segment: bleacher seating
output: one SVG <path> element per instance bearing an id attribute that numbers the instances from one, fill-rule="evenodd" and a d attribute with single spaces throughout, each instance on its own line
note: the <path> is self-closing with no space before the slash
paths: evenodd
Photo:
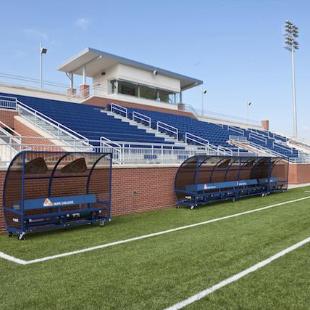
<path id="1" fill-rule="evenodd" d="M 243 129 L 244 135 L 248 140 L 263 147 L 267 148 L 283 156 L 291 158 L 297 158 L 299 155 L 298 151 L 295 149 L 285 145 L 287 138 L 279 135 L 274 134 L 271 132 L 259 130 L 252 130 L 254 129 L 249 130 Z M 242 135 L 240 134 L 236 134 L 235 130 L 234 132 L 231 131 L 230 127 L 226 126 L 226 129 L 232 133 L 230 134 L 238 135 Z"/>
<path id="2" fill-rule="evenodd" d="M 295 149 L 284 145 L 277 142 L 277 140 L 284 142 L 286 142 L 287 138 L 275 134 L 257 130 L 253 136 L 254 131 L 239 128 L 235 128 L 237 131 L 232 127 L 225 125 L 218 125 L 216 124 L 198 120 L 188 116 L 172 114 L 135 108 L 136 109 L 128 109 L 130 118 L 134 110 L 149 117 L 152 119 L 152 127 L 156 129 L 156 122 L 160 121 L 177 128 L 179 132 L 179 136 L 182 138 L 186 132 L 193 134 L 209 141 L 212 145 L 224 147 L 234 150 L 234 147 L 228 143 L 229 137 L 230 135 L 245 136 L 249 141 L 271 150 L 285 157 L 295 158 L 298 157 L 298 151 Z"/>
<path id="3" fill-rule="evenodd" d="M 226 142 L 229 140 L 229 133 L 221 128 L 221 126 L 211 123 L 203 122 L 193 118 L 186 116 L 166 113 L 154 111 L 150 111 L 141 109 L 129 109 L 129 115 L 136 111 L 150 117 L 153 121 L 152 125 L 155 129 L 156 125 L 156 121 L 160 121 L 172 126 L 176 127 L 179 131 L 179 136 L 182 138 L 186 132 L 193 134 L 207 140 L 214 145 L 223 147 L 232 148 L 232 146 Z"/>
<path id="4" fill-rule="evenodd" d="M 86 137 L 87 139 L 97 141 L 103 136 L 113 141 L 136 142 L 158 144 L 173 144 L 173 142 L 166 142 L 164 138 L 158 137 L 151 133 L 145 131 L 113 117 L 101 112 L 101 109 L 95 106 L 67 102 L 23 96 L 19 96 L 11 95 L 16 97 L 24 104 L 40 112 L 58 122 Z"/>
<path id="5" fill-rule="evenodd" d="M 99 140 L 102 136 L 113 141 L 136 142 L 158 144 L 175 144 L 172 142 L 167 142 L 164 138 L 155 136 L 155 135 L 121 120 L 102 112 L 100 108 L 91 105 L 79 104 L 69 102 L 38 98 L 26 96 L 20 96 L 12 94 L 1 94 L 3 95 L 16 97 L 24 104 L 42 113 L 91 140 Z M 184 139 L 185 133 L 190 133 L 209 141 L 212 145 L 236 150 L 236 148 L 228 143 L 230 135 L 246 137 L 250 141 L 285 157 L 295 158 L 299 156 L 298 150 L 285 145 L 287 138 L 270 132 L 259 130 L 248 130 L 225 125 L 220 125 L 199 120 L 189 116 L 166 113 L 135 108 L 135 109 L 128 109 L 129 118 L 132 117 L 133 110 L 152 118 L 152 127 L 156 128 L 157 121 L 161 121 L 178 129 L 179 135 L 179 139 Z"/>

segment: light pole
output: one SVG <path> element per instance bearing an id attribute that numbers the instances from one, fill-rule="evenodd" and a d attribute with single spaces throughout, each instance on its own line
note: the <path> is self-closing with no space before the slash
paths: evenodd
<path id="1" fill-rule="evenodd" d="M 42 47 L 41 43 L 40 45 L 40 88 L 43 89 L 43 55 L 47 54 L 47 48 Z"/>
<path id="2" fill-rule="evenodd" d="M 205 110 L 206 101 L 207 91 L 206 89 L 202 89 L 202 93 L 201 104 L 201 115 L 204 116 Z"/>
<path id="3" fill-rule="evenodd" d="M 252 102 L 248 101 L 246 104 L 246 117 L 247 125 L 249 125 L 249 117 L 250 107 L 254 104 Z"/>
<path id="4" fill-rule="evenodd" d="M 296 39 L 298 38 L 299 34 L 299 32 L 298 27 L 291 22 L 286 20 L 285 25 L 285 48 L 291 52 L 292 80 L 292 94 L 293 116 L 293 137 L 296 138 L 298 137 L 297 113 L 296 102 L 296 93 L 295 72 L 295 53 L 299 48 L 299 44 Z"/>

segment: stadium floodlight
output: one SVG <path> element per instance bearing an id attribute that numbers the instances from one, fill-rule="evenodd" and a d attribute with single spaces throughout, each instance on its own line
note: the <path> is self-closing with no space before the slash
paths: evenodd
<path id="1" fill-rule="evenodd" d="M 43 89 L 43 55 L 46 55 L 47 53 L 47 48 L 43 47 L 42 46 L 40 43 L 40 88 Z"/>
<path id="2" fill-rule="evenodd" d="M 285 29 L 285 48 L 291 52 L 292 80 L 292 94 L 293 116 L 293 137 L 296 138 L 298 137 L 297 112 L 296 103 L 296 91 L 295 70 L 295 53 L 299 48 L 299 44 L 297 41 L 297 39 L 299 35 L 299 30 L 297 26 L 295 25 L 290 21 L 286 21 L 285 24 L 284 31 Z"/>

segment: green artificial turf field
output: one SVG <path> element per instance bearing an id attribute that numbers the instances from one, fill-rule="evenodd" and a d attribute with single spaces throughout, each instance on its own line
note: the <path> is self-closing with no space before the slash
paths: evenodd
<path id="1" fill-rule="evenodd" d="M 0 309 L 163 309 L 201 291 L 310 236 L 310 198 L 266 210 L 174 232 L 159 236 L 84 253 L 27 265 L 19 265 L 0 258 Z M 88 227 L 29 236 L 24 242 L 4 235 L 0 236 L 0 251 L 24 260 L 29 260 L 76 250 L 178 227 L 308 196 L 306 192 L 310 188 L 300 188 L 279 194 L 211 205 L 194 210 L 172 208 L 148 213 L 117 217 L 105 227 Z M 187 307 L 189 309 L 309 309 L 310 299 L 310 244 L 305 246 L 285 256 L 265 267 Z"/>

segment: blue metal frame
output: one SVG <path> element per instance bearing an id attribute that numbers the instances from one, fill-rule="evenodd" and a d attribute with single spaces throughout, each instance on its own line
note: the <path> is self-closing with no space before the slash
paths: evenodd
<path id="1" fill-rule="evenodd" d="M 112 153 L 74 152 L 65 152 L 29 151 L 22 151 L 14 157 L 9 166 L 4 180 L 3 201 L 3 205 L 5 216 L 6 229 L 10 235 L 17 234 L 20 239 L 27 233 L 32 232 L 50 230 L 85 224 L 103 223 L 111 220 L 112 178 Z M 71 178 L 80 177 L 88 178 L 85 192 L 80 195 L 67 195 L 60 197 L 51 197 L 52 189 L 53 179 L 58 178 L 67 178 L 67 176 L 55 176 L 57 168 L 64 158 L 72 154 L 84 156 L 91 155 L 98 155 L 96 159 L 86 174 L 82 175 L 78 174 L 70 176 Z M 32 154 L 51 154 L 60 155 L 49 176 L 27 177 L 25 172 L 26 158 L 29 153 Z M 96 193 L 89 194 L 89 186 L 93 172 L 98 164 L 104 158 L 109 159 L 109 165 L 105 168 L 110 169 L 108 177 L 109 187 L 107 190 L 108 197 L 106 201 L 95 197 Z M 8 178 L 13 165 L 19 157 L 21 160 L 21 179 L 20 200 L 13 206 L 6 206 L 6 189 L 8 185 Z M 25 181 L 33 179 L 39 180 L 48 178 L 47 196 L 37 198 L 39 199 L 26 199 L 25 194 Z M 14 213 L 16 216 L 15 221 L 20 222 L 16 227 L 10 224 L 7 218 L 7 213 L 11 214 L 10 221 L 14 220 Z M 29 214 L 25 212 L 31 210 L 43 210 L 38 214 Z M 63 207 L 73 207 L 64 210 Z M 82 206 L 87 206 L 87 208 L 82 208 Z M 47 205 L 44 204 L 47 200 Z"/>
<path id="2" fill-rule="evenodd" d="M 200 205 L 204 205 L 210 202 L 229 199 L 234 200 L 244 197 L 259 195 L 265 196 L 273 192 L 283 191 L 287 188 L 288 168 L 286 171 L 285 180 L 281 180 L 272 175 L 273 169 L 279 161 L 284 159 L 268 157 L 252 157 L 222 156 L 217 156 L 197 155 L 186 160 L 182 163 L 177 172 L 175 178 L 175 192 L 177 196 L 177 206 L 185 206 L 194 208 Z M 201 168 L 211 159 L 218 159 L 214 166 L 208 169 L 205 180 L 209 182 L 199 184 L 198 181 L 202 179 L 198 177 L 203 168 Z M 264 167 L 263 175 L 267 178 L 260 178 L 256 170 L 256 175 L 252 176 L 255 170 L 262 163 Z M 222 181 L 214 183 L 213 179 L 217 169 L 222 175 Z M 186 174 L 188 185 L 184 185 L 185 182 L 181 180 L 183 173 L 190 171 L 192 167 L 191 175 Z M 251 177 L 247 179 L 240 179 L 242 169 Z M 227 160 L 231 161 L 224 167 L 219 166 Z M 179 172 L 181 187 L 177 186 Z M 230 171 L 236 171 L 230 178 L 228 176 Z M 188 180 L 194 180 L 193 184 Z M 252 165 L 248 165 L 252 162 Z"/>

